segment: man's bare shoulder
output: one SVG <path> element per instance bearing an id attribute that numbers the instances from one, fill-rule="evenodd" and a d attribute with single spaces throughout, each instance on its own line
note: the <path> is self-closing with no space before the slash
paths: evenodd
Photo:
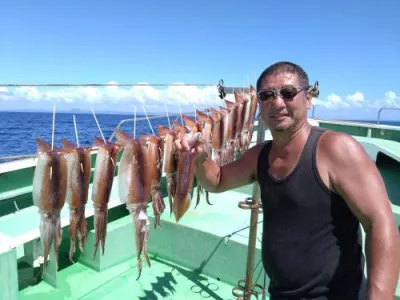
<path id="1" fill-rule="evenodd" d="M 366 164 L 368 165 L 374 163 L 369 156 L 360 142 L 350 135 L 346 133 L 327 130 L 321 137 L 320 142 L 318 146 L 319 151 L 324 160 L 324 163 L 327 163 L 331 166 L 337 168 L 353 166 L 351 167 L 360 167 Z"/>

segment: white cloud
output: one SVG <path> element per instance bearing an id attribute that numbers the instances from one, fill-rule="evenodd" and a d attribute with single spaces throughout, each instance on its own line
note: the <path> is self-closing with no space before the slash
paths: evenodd
<path id="1" fill-rule="evenodd" d="M 130 109 L 135 105 L 145 104 L 148 108 L 164 106 L 165 105 L 178 107 L 177 104 L 203 107 L 206 106 L 216 106 L 224 104 L 218 96 L 218 92 L 216 87 L 212 86 L 201 88 L 194 86 L 173 85 L 161 88 L 145 85 L 147 83 L 139 83 L 144 85 L 136 85 L 128 88 L 115 86 L 110 84 L 118 84 L 114 81 L 109 81 L 110 86 L 102 87 L 70 87 L 50 88 L 34 87 L 0 88 L 0 101 L 13 102 L 22 102 L 35 103 L 42 102 L 41 107 L 49 107 L 49 102 L 54 103 L 68 104 L 87 110 L 91 105 L 96 106 L 110 106 Z"/>
<path id="2" fill-rule="evenodd" d="M 182 106 L 183 111 L 194 111 L 194 107 L 201 109 L 208 107 L 226 106 L 224 102 L 218 96 L 218 92 L 216 86 L 202 87 L 177 85 L 172 85 L 168 87 L 151 87 L 144 82 L 139 85 L 128 87 L 118 87 L 116 81 L 110 81 L 106 87 L 56 87 L 52 88 L 36 87 L 20 87 L 14 88 L 0 87 L 0 109 L 12 108 L 40 109 L 50 110 L 55 102 L 58 108 L 68 109 L 76 109 L 89 112 L 91 106 L 104 111 L 120 111 L 133 112 L 133 107 L 137 105 L 138 113 L 141 109 L 141 105 L 145 104 L 147 112 L 158 112 L 165 111 L 166 104 L 169 111 L 178 112 L 178 103 Z M 314 98 L 312 104 L 330 109 L 353 108 L 378 108 L 383 106 L 400 107 L 400 97 L 393 91 L 388 91 L 378 99 L 369 99 L 360 90 L 344 96 L 333 93 L 328 94 L 325 98 Z M 230 94 L 227 99 L 234 101 L 234 97 Z"/>
<path id="3" fill-rule="evenodd" d="M 356 93 L 347 96 L 346 98 L 349 104 L 351 105 L 351 104 L 357 107 L 361 107 L 364 103 L 365 97 L 364 99 L 364 94 L 361 92 L 354 92 Z"/>
<path id="4" fill-rule="evenodd" d="M 341 96 L 337 95 L 338 94 L 331 93 L 325 98 L 327 99 L 317 99 L 317 101 L 314 100 L 314 104 L 325 107 L 335 109 L 335 108 L 348 107 L 348 103 L 347 103 L 343 100 Z"/>
<path id="5" fill-rule="evenodd" d="M 400 100 L 400 97 L 396 95 L 396 93 L 392 91 L 389 91 L 384 94 L 384 101 L 389 104 L 396 104 L 396 102 Z"/>
<path id="6" fill-rule="evenodd" d="M 333 109 L 348 108 L 354 107 L 355 108 L 379 108 L 383 106 L 400 107 L 400 98 L 395 92 L 391 91 L 386 92 L 381 99 L 366 99 L 365 94 L 359 91 L 357 91 L 352 94 L 342 97 L 336 94 L 332 93 L 328 95 L 325 99 L 313 99 L 313 104 L 315 105 Z"/>

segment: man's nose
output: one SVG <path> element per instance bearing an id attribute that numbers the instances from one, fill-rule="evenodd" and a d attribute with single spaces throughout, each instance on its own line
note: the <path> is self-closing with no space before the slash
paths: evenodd
<path id="1" fill-rule="evenodd" d="M 286 105 L 286 104 L 282 97 L 278 94 L 277 94 L 274 99 L 273 99 L 271 104 L 272 104 L 273 107 L 285 107 Z"/>

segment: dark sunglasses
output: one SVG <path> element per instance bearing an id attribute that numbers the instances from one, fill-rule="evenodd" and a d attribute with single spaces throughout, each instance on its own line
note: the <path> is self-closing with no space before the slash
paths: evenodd
<path id="1" fill-rule="evenodd" d="M 296 95 L 302 91 L 309 89 L 309 86 L 305 87 L 285 86 L 279 89 L 266 89 L 259 92 L 258 93 L 259 100 L 262 102 L 267 101 L 273 100 L 278 95 L 285 101 L 291 101 Z"/>

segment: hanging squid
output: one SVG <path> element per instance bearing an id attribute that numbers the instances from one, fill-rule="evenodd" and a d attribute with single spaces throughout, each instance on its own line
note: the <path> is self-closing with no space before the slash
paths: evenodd
<path id="1" fill-rule="evenodd" d="M 125 204 L 132 217 L 135 230 L 135 235 L 137 252 L 138 270 L 138 280 L 141 275 L 142 267 L 141 254 L 143 254 L 150 267 L 150 262 L 147 251 L 147 242 L 150 224 L 147 212 L 147 205 L 150 195 L 151 174 L 150 169 L 149 158 L 147 152 L 145 139 L 136 139 L 119 130 L 115 130 L 118 143 L 124 147 L 124 151 L 121 157 L 118 179 L 120 201 Z"/>
<path id="2" fill-rule="evenodd" d="M 117 155 L 120 150 L 120 145 L 95 137 L 94 139 L 94 143 L 98 148 L 94 172 L 92 196 L 93 205 L 95 210 L 94 215 L 95 240 L 94 255 L 95 258 L 100 242 L 103 256 L 104 254 L 105 243 L 107 231 L 108 207 L 108 204 L 114 179 Z"/>
<path id="3" fill-rule="evenodd" d="M 70 209 L 70 224 L 69 228 L 70 238 L 70 245 L 69 258 L 72 263 L 73 261 L 73 255 L 75 251 L 75 245 L 76 235 L 78 235 L 79 245 L 80 251 L 83 251 L 83 248 L 87 239 L 87 222 L 85 216 L 85 208 L 88 198 L 88 193 L 90 180 L 91 164 L 91 147 L 87 147 L 81 148 L 77 147 L 65 139 L 62 139 L 63 148 L 68 152 L 66 157 L 68 174 L 68 181 L 66 195 L 66 201 L 69 205 Z"/>
<path id="4" fill-rule="evenodd" d="M 42 275 L 46 272 L 46 268 L 51 245 L 54 244 L 54 254 L 56 266 L 58 264 L 58 252 L 62 237 L 62 233 L 60 217 L 60 213 L 65 203 L 67 186 L 67 170 L 66 153 L 60 149 L 52 146 L 39 138 L 36 138 L 37 148 L 37 164 L 34 173 L 32 192 L 33 201 L 35 206 L 38 207 L 41 218 L 40 227 L 40 236 L 43 248 L 44 256 L 44 262 L 42 271 Z"/>

